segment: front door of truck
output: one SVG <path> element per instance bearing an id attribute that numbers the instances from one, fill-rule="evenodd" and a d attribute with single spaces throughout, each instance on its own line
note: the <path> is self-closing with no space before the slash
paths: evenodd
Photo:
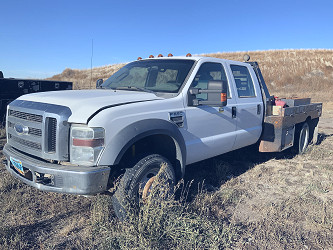
<path id="1" fill-rule="evenodd" d="M 233 97 L 233 90 L 231 90 L 229 85 L 228 98 L 228 104 L 224 107 L 217 107 L 205 105 L 193 106 L 188 105 L 185 107 L 186 119 L 183 135 L 186 142 L 187 154 L 187 164 L 195 162 L 221 154 L 230 151 L 233 147 L 236 136 L 236 120 L 232 118 L 232 108 L 236 103 Z M 201 64 L 192 83 L 191 87 L 196 88 L 207 89 L 208 81 L 215 80 L 222 81 L 228 81 L 223 65 L 217 62 L 205 62 Z M 207 94 L 200 94 L 195 96 L 205 101 L 207 98 Z"/>

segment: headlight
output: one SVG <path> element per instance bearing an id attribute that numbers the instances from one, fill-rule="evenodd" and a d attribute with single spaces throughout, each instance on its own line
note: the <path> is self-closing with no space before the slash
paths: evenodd
<path id="1" fill-rule="evenodd" d="M 104 148 L 104 141 L 105 133 L 103 128 L 91 128 L 84 125 L 75 125 L 75 124 L 71 126 L 70 155 L 70 162 L 74 164 L 88 166 L 92 166 L 96 165 L 98 158 L 100 154 Z"/>

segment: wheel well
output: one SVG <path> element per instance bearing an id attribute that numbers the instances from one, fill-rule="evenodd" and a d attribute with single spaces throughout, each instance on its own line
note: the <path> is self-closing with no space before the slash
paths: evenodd
<path id="1" fill-rule="evenodd" d="M 310 127 L 311 120 L 312 121 L 310 116 L 308 116 L 304 121 L 296 124 L 296 130 L 300 131 L 304 123 L 307 122 Z"/>
<path id="2" fill-rule="evenodd" d="M 177 179 L 181 178 L 181 168 L 180 159 L 177 159 L 177 147 L 173 138 L 167 135 L 158 134 L 154 135 L 148 136 L 137 141 L 130 146 L 125 152 L 120 161 L 120 165 L 126 166 L 135 160 L 141 157 L 142 158 L 148 155 L 153 154 L 159 154 L 165 157 L 171 162 L 175 172 Z"/>

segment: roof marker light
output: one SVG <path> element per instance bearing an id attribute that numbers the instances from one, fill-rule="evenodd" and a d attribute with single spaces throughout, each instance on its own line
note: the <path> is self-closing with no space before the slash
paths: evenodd
<path id="1" fill-rule="evenodd" d="M 173 54 L 169 53 L 168 56 L 169 57 L 173 57 Z"/>
<path id="2" fill-rule="evenodd" d="M 189 52 L 186 56 L 187 57 L 191 57 L 192 56 Z"/>
<path id="3" fill-rule="evenodd" d="M 138 57 L 137 60 L 142 60 L 142 57 Z"/>
<path id="4" fill-rule="evenodd" d="M 149 58 L 154 58 L 154 56 L 152 55 L 150 55 Z"/>
<path id="5" fill-rule="evenodd" d="M 159 54 L 158 57 L 163 57 L 163 55 L 161 54 Z"/>

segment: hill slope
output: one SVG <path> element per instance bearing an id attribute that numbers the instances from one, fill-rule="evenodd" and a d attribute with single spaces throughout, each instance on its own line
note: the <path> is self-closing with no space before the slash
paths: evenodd
<path id="1" fill-rule="evenodd" d="M 260 51 L 238 52 L 231 52 L 208 54 L 201 55 L 232 60 L 242 61 L 245 53 L 249 54 L 252 60 L 258 62 L 266 82 L 271 93 L 277 95 L 296 96 L 300 97 L 305 96 L 310 96 L 317 101 L 330 101 L 333 94 L 333 50 L 314 49 L 312 50 L 278 50 Z M 67 68 L 60 74 L 54 76 L 48 79 L 55 80 L 74 81 L 74 89 L 79 89 L 94 88 L 96 80 L 100 78 L 106 79 L 125 64 L 116 64 L 93 68 L 92 73 L 90 69 L 84 70 L 71 69 Z"/>

